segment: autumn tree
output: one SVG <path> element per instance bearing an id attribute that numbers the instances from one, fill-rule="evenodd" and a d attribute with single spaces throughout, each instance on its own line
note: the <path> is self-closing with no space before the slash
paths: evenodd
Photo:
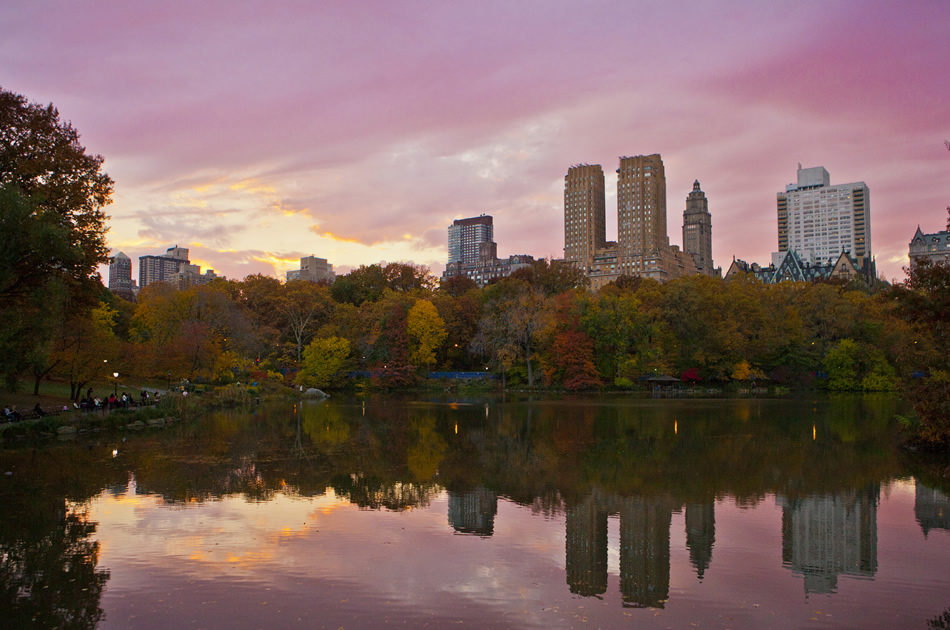
<path id="1" fill-rule="evenodd" d="M 138 308 L 132 323 L 134 339 L 145 346 L 150 354 L 150 360 L 142 367 L 146 372 L 155 375 L 168 373 L 177 378 L 213 378 L 216 366 L 220 366 L 219 355 L 233 348 L 238 350 L 237 355 L 243 354 L 248 325 L 244 314 L 230 299 L 224 288 L 213 284 L 177 290 L 166 283 L 153 283 L 141 291 L 138 297 Z"/>
<path id="2" fill-rule="evenodd" d="M 492 285 L 486 290 L 487 296 L 477 334 L 471 343 L 471 348 L 475 353 L 487 356 L 504 374 L 518 363 L 524 362 L 529 387 L 534 385 L 533 353 L 537 333 L 541 330 L 548 315 L 544 294 L 537 288 L 522 280 L 509 278 Z"/>
<path id="3" fill-rule="evenodd" d="M 347 340 L 336 337 L 315 339 L 304 349 L 302 366 L 296 377 L 297 384 L 306 387 L 315 387 L 322 388 L 331 386 L 337 381 L 339 372 L 344 366 L 350 354 L 350 345 Z"/>
<path id="4" fill-rule="evenodd" d="M 293 343 L 297 362 L 301 362 L 303 349 L 318 328 L 330 318 L 333 308 L 333 302 L 326 286 L 303 280 L 291 280 L 284 285 L 279 304 L 285 336 Z"/>
<path id="5" fill-rule="evenodd" d="M 256 359 L 265 358 L 276 353 L 280 341 L 282 325 L 286 323 L 284 308 L 284 286 L 278 279 L 260 274 L 246 276 L 243 281 L 232 283 L 232 299 L 246 312 L 248 320 L 255 330 L 254 347 L 250 349 Z"/>
<path id="6" fill-rule="evenodd" d="M 511 278 L 523 281 L 534 287 L 547 296 L 553 296 L 577 288 L 586 288 L 591 283 L 582 270 L 573 264 L 562 260 L 539 259 L 526 266 L 516 270 L 511 274 Z"/>
<path id="7" fill-rule="evenodd" d="M 475 288 L 455 297 L 440 291 L 436 292 L 431 298 L 445 324 L 447 336 L 443 346 L 441 360 L 447 369 L 480 369 L 484 364 L 478 365 L 477 358 L 469 352 L 469 346 L 477 331 L 481 310 L 479 299 L 479 290 Z"/>
<path id="8" fill-rule="evenodd" d="M 416 290 L 433 290 L 436 281 L 429 272 L 428 268 L 404 263 L 389 263 L 384 266 L 377 264 L 360 267 L 343 276 L 338 276 L 330 288 L 333 299 L 342 303 L 348 303 L 359 306 L 365 302 L 377 302 L 387 289 L 399 292 L 410 292 Z"/>
<path id="9" fill-rule="evenodd" d="M 407 330 L 410 346 L 409 356 L 410 362 L 416 365 L 430 366 L 435 360 L 436 352 L 444 341 L 447 335 L 444 321 L 440 316 L 435 306 L 430 301 L 419 299 L 408 312 L 407 321 Z"/>
<path id="10" fill-rule="evenodd" d="M 546 331 L 541 336 L 548 338 L 544 354 L 545 378 L 550 383 L 559 383 L 569 390 L 578 390 L 596 387 L 601 384 L 594 361 L 594 344 L 590 337 L 580 326 L 581 315 L 588 305 L 590 297 L 586 292 L 568 291 L 553 297 L 552 317 L 548 318 Z"/>
<path id="11" fill-rule="evenodd" d="M 479 289 L 477 283 L 469 277 L 461 275 L 457 275 L 446 278 L 440 282 L 439 290 L 457 299 L 470 291 Z"/>
<path id="12" fill-rule="evenodd" d="M 930 376 L 920 379 L 912 385 L 909 396 L 917 414 L 917 423 L 911 429 L 909 439 L 931 448 L 950 450 L 950 275 L 950 263 L 921 260 L 915 262 L 908 270 L 908 279 L 892 288 L 891 298 L 898 306 L 898 311 L 903 318 L 921 327 L 932 341 L 935 352 L 928 355 L 930 363 L 917 366 L 917 370 L 926 370 Z"/>
<path id="13" fill-rule="evenodd" d="M 88 312 L 80 312 L 69 315 L 63 320 L 60 333 L 56 337 L 51 353 L 53 366 L 52 372 L 62 377 L 70 386 L 70 398 L 78 403 L 87 384 L 109 372 L 110 365 L 106 360 L 113 359 L 112 365 L 118 365 L 115 360 L 118 349 L 118 341 L 113 332 L 117 312 L 104 304 Z"/>

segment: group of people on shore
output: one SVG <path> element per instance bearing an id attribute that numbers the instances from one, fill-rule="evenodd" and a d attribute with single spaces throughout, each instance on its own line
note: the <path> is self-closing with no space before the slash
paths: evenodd
<path id="1" fill-rule="evenodd" d="M 93 389 L 89 388 L 78 404 L 74 404 L 74 408 L 86 411 L 105 409 L 127 408 L 133 406 L 147 405 L 158 401 L 160 395 L 157 390 L 152 395 L 146 390 L 142 390 L 138 402 L 133 395 L 123 392 L 119 397 L 114 393 L 103 399 L 93 395 Z M 23 414 L 16 410 L 16 405 L 5 405 L 2 412 L 2 420 L 8 422 L 18 422 L 23 420 Z M 43 409 L 38 402 L 32 411 L 32 416 L 42 417 L 51 412 Z M 68 411 L 70 407 L 64 406 L 62 411 Z"/>
<path id="2" fill-rule="evenodd" d="M 142 390 L 138 402 L 132 394 L 124 392 L 118 398 L 115 393 L 111 394 L 105 399 L 101 399 L 97 396 L 93 397 L 91 387 L 80 401 L 79 405 L 80 409 L 98 409 L 107 408 L 112 409 L 121 407 L 125 408 L 133 406 L 147 405 L 154 401 L 157 402 L 159 398 L 159 392 L 155 391 L 153 395 L 146 390 Z"/>

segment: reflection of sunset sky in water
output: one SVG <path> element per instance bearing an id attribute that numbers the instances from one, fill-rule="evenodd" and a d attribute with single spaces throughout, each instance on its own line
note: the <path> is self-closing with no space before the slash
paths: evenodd
<path id="1" fill-rule="evenodd" d="M 414 626 L 426 619 L 440 625 L 457 619 L 483 626 L 572 626 L 586 621 L 593 627 L 633 622 L 653 628 L 699 623 L 737 627 L 799 627 L 803 625 L 880 627 L 898 611 L 921 623 L 943 611 L 950 573 L 950 531 L 933 529 L 926 540 L 915 518 L 915 482 L 897 481 L 881 487 L 877 519 L 877 569 L 870 577 L 838 576 L 835 594 L 807 593 L 800 573 L 783 565 L 783 509 L 774 495 L 767 495 L 756 504 L 739 508 L 730 496 L 715 502 L 715 542 L 703 580 L 698 579 L 687 545 L 685 510 L 674 501 L 669 533 L 669 598 L 662 608 L 624 608 L 620 599 L 621 518 L 611 512 L 607 524 L 607 585 L 601 597 L 573 596 L 566 581 L 564 513 L 546 517 L 499 497 L 491 537 L 457 535 L 448 520 L 449 493 L 438 492 L 427 507 L 404 511 L 362 510 L 335 496 L 331 488 L 323 496 L 301 498 L 278 494 L 268 502 L 250 502 L 234 495 L 200 503 L 165 505 L 160 497 L 135 494 L 134 482 L 124 494 L 103 493 L 92 501 L 89 518 L 98 522 L 96 537 L 102 543 L 99 566 L 112 572 L 101 604 L 106 612 L 104 627 L 165 627 L 177 620 L 197 619 L 198 625 L 239 627 L 307 624 L 364 627 L 400 621 Z M 915 582 L 913 602 L 908 601 L 907 581 Z"/>

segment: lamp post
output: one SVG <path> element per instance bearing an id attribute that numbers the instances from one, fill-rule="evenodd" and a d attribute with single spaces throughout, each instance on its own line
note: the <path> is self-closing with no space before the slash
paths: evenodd
<path id="1" fill-rule="evenodd" d="M 117 381 L 119 374 L 118 372 L 113 372 L 114 380 L 114 394 L 117 398 Z"/>

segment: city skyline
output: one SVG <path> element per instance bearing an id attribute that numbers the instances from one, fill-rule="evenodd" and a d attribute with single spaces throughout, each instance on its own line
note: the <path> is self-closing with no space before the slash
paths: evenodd
<path id="1" fill-rule="evenodd" d="M 313 253 L 332 261 L 339 275 L 363 264 L 400 260 L 425 265 L 438 277 L 446 262 L 445 226 L 457 218 L 492 215 L 503 250 L 547 258 L 563 256 L 563 176 L 570 163 L 611 163 L 620 155 L 661 153 L 667 171 L 667 208 L 676 215 L 698 179 L 714 216 L 713 252 L 717 260 L 766 260 L 777 248 L 774 195 L 792 181 L 795 165 L 823 166 L 840 182 L 865 181 L 875 196 L 871 216 L 878 269 L 887 279 L 900 279 L 917 224 L 927 233 L 943 228 L 948 197 L 950 123 L 944 114 L 950 86 L 946 73 L 950 52 L 940 27 L 950 21 L 950 6 L 931 3 L 800 3 L 793 6 L 672 5 L 537 3 L 358 8 L 344 4 L 310 5 L 286 3 L 261 13 L 249 5 L 167 3 L 160 6 L 46 6 L 14 1 L 0 8 L 2 87 L 54 106 L 77 128 L 88 151 L 105 156 L 104 169 L 116 180 L 108 243 L 134 260 L 176 244 L 189 248 L 194 263 L 233 279 L 260 272 L 279 278 Z M 616 174 L 606 170 L 606 207 L 616 209 Z M 616 224 L 608 220 L 606 240 L 617 240 Z M 680 230 L 670 229 L 670 243 L 682 246 Z"/>

